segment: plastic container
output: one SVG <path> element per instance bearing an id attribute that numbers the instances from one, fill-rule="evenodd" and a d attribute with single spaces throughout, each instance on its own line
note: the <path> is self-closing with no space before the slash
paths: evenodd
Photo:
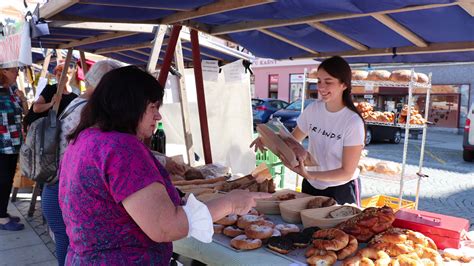
<path id="1" fill-rule="evenodd" d="M 363 208 L 372 207 L 381 207 L 386 206 L 391 207 L 394 211 L 395 212 L 400 209 L 399 206 L 399 199 L 394 197 L 382 195 L 376 195 L 369 198 L 363 199 L 362 198 L 361 205 Z M 415 202 L 407 200 L 402 200 L 402 204 L 401 208 L 414 209 L 415 209 Z"/>

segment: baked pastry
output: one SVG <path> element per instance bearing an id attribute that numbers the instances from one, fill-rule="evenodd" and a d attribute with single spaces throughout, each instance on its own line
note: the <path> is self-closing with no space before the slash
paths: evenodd
<path id="1" fill-rule="evenodd" d="M 307 247 L 310 243 L 312 238 L 310 235 L 304 234 L 301 232 L 292 232 L 285 235 L 284 238 L 286 238 L 290 239 L 293 243 L 294 246 L 298 248 L 302 248 Z"/>
<path id="2" fill-rule="evenodd" d="M 228 226 L 223 229 L 223 234 L 229 237 L 236 237 L 236 236 L 244 234 L 244 231 L 241 229 L 235 226 Z"/>
<path id="3" fill-rule="evenodd" d="M 417 82 L 420 83 L 427 83 L 429 82 L 429 78 L 426 74 L 417 72 L 416 75 L 417 73 Z"/>
<path id="4" fill-rule="evenodd" d="M 410 82 L 411 74 L 411 70 L 395 70 L 394 72 L 393 70 L 389 78 L 391 81 L 398 82 Z M 417 73 L 413 73 L 413 81 L 417 81 L 418 78 Z"/>
<path id="5" fill-rule="evenodd" d="M 327 266 L 332 265 L 337 261 L 337 256 L 335 252 L 334 251 L 320 250 L 315 250 L 314 254 L 308 258 L 306 260 L 308 264 L 313 265 L 329 265 Z"/>
<path id="6" fill-rule="evenodd" d="M 255 225 L 265 226 L 273 228 L 275 227 L 275 224 L 272 222 L 268 220 L 260 220 L 258 221 L 250 223 L 253 224 L 257 224 Z"/>
<path id="7" fill-rule="evenodd" d="M 279 230 L 275 229 L 273 229 L 272 233 L 272 237 L 279 236 L 281 236 L 281 232 Z"/>
<path id="8" fill-rule="evenodd" d="M 343 230 L 343 231 L 356 237 L 359 242 L 366 242 L 372 238 L 375 235 L 390 228 L 395 218 L 393 210 L 389 206 L 385 206 L 381 208 L 371 207 L 365 209 L 359 214 L 336 226 L 336 228 Z"/>
<path id="9" fill-rule="evenodd" d="M 267 244 L 268 248 L 279 253 L 284 254 L 288 254 L 293 248 L 293 243 L 290 239 L 278 236 L 273 236 L 268 239 L 268 243 Z"/>
<path id="10" fill-rule="evenodd" d="M 325 250 L 337 251 L 342 249 L 348 245 L 349 241 L 349 236 L 344 231 L 334 228 L 329 229 L 325 229 L 317 231 L 313 235 L 314 240 L 313 241 L 314 248 L 318 249 Z"/>
<path id="11" fill-rule="evenodd" d="M 276 200 L 279 201 L 284 201 L 291 200 L 296 198 L 296 195 L 292 193 L 286 193 L 288 194 L 284 194 L 282 195 L 276 196 Z"/>
<path id="12" fill-rule="evenodd" d="M 255 215 L 259 216 L 260 215 L 258 211 L 254 208 L 251 208 L 249 212 L 248 213 L 248 214 Z"/>
<path id="13" fill-rule="evenodd" d="M 238 218 L 239 217 L 235 214 L 230 214 L 219 220 L 215 222 L 217 224 L 226 225 L 226 226 L 235 224 L 237 222 Z"/>
<path id="14" fill-rule="evenodd" d="M 220 224 L 215 224 L 213 225 L 214 229 L 214 233 L 217 234 L 223 233 L 222 232 L 225 226 Z"/>
<path id="15" fill-rule="evenodd" d="M 251 239 L 247 237 L 244 235 L 241 235 L 237 236 L 230 241 L 231 246 L 237 249 L 242 250 L 252 250 L 261 247 L 262 243 L 263 242 L 259 239 Z"/>
<path id="16" fill-rule="evenodd" d="M 319 208 L 332 206 L 337 204 L 337 203 L 333 198 L 319 197 L 315 197 L 315 198 L 309 201 L 307 205 L 307 209 Z"/>
<path id="17" fill-rule="evenodd" d="M 367 77 L 367 80 L 376 81 L 385 81 L 389 80 L 391 74 L 389 71 L 385 70 L 374 70 L 370 72 Z"/>
<path id="18" fill-rule="evenodd" d="M 272 236 L 273 232 L 273 228 L 268 226 L 259 225 L 253 224 L 251 224 L 245 228 L 245 234 L 248 238 L 259 239 L 266 239 Z"/>
<path id="19" fill-rule="evenodd" d="M 349 206 L 343 206 L 339 208 L 330 212 L 329 213 L 327 217 L 328 218 L 340 218 L 354 215 L 360 213 L 361 211 L 356 208 Z"/>
<path id="20" fill-rule="evenodd" d="M 367 71 L 361 70 L 352 70 L 352 80 L 365 80 L 367 77 L 369 73 Z"/>
<path id="21" fill-rule="evenodd" d="M 289 233 L 294 232 L 298 232 L 300 231 L 299 227 L 294 224 L 279 224 L 275 226 L 275 229 L 279 230 L 281 232 L 282 236 L 284 236 Z"/>
<path id="22" fill-rule="evenodd" d="M 387 162 L 380 162 L 375 164 L 374 172 L 382 174 L 395 175 L 399 174 L 401 170 L 399 165 L 397 163 Z"/>
<path id="23" fill-rule="evenodd" d="M 260 216 L 253 215 L 247 214 L 248 215 L 244 215 L 238 218 L 237 222 L 237 226 L 242 229 L 244 229 L 251 224 L 255 222 L 264 220 L 264 218 Z"/>
<path id="24" fill-rule="evenodd" d="M 400 265 L 395 263 L 390 264 L 392 260 L 388 254 L 383 251 L 380 251 L 373 248 L 364 248 L 359 250 L 355 256 L 349 258 L 344 260 L 342 266 L 357 265 Z M 405 264 L 408 265 L 423 265 L 421 264 Z"/>
<path id="25" fill-rule="evenodd" d="M 350 235 L 349 235 L 349 242 L 347 246 L 340 250 L 336 252 L 338 261 L 339 260 L 343 260 L 351 256 L 357 251 L 358 247 L 358 242 L 356 238 L 354 236 Z"/>

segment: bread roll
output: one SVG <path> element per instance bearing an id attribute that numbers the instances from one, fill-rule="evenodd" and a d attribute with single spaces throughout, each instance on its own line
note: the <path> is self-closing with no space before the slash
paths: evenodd
<path id="1" fill-rule="evenodd" d="M 317 68 L 313 68 L 315 69 L 311 69 L 308 75 L 308 78 L 315 79 L 317 78 L 316 74 L 317 72 Z"/>
<path id="2" fill-rule="evenodd" d="M 352 80 L 365 80 L 367 77 L 369 73 L 367 71 L 359 70 L 352 70 Z"/>
<path id="3" fill-rule="evenodd" d="M 423 73 L 416 73 L 417 75 L 417 82 L 420 83 L 428 83 L 429 81 L 429 79 L 427 75 Z"/>
<path id="4" fill-rule="evenodd" d="M 392 72 L 389 79 L 392 81 L 397 82 L 409 82 L 411 77 L 411 71 L 409 70 L 397 70 Z M 414 73 L 414 81 L 417 81 L 418 78 L 417 73 Z"/>
<path id="5" fill-rule="evenodd" d="M 369 73 L 367 77 L 367 80 L 378 81 L 385 81 L 389 80 L 390 76 L 391 75 L 389 71 L 383 70 L 374 70 Z"/>

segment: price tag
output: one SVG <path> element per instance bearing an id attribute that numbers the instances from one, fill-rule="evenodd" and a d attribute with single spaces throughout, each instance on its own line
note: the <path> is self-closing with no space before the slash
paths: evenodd
<path id="1" fill-rule="evenodd" d="M 367 99 L 372 99 L 373 97 L 374 96 L 370 94 L 368 95 L 364 95 L 364 98 Z"/>

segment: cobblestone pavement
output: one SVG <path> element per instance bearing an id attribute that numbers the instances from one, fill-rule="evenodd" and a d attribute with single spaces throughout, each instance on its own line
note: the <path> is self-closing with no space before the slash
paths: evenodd
<path id="1" fill-rule="evenodd" d="M 433 133 L 428 135 L 426 146 L 423 173 L 430 177 L 421 181 L 420 188 L 419 209 L 449 215 L 461 217 L 468 219 L 471 225 L 471 230 L 474 230 L 474 163 L 463 162 L 462 156 L 461 135 L 445 133 Z M 362 176 L 362 198 L 380 194 L 399 197 L 400 185 L 399 180 L 389 181 L 367 176 Z M 369 158 L 380 159 L 402 163 L 403 144 L 374 143 L 366 147 Z M 421 141 L 409 139 L 406 174 L 413 176 L 418 170 Z M 405 182 L 404 189 L 404 199 L 415 201 L 417 179 Z"/>

